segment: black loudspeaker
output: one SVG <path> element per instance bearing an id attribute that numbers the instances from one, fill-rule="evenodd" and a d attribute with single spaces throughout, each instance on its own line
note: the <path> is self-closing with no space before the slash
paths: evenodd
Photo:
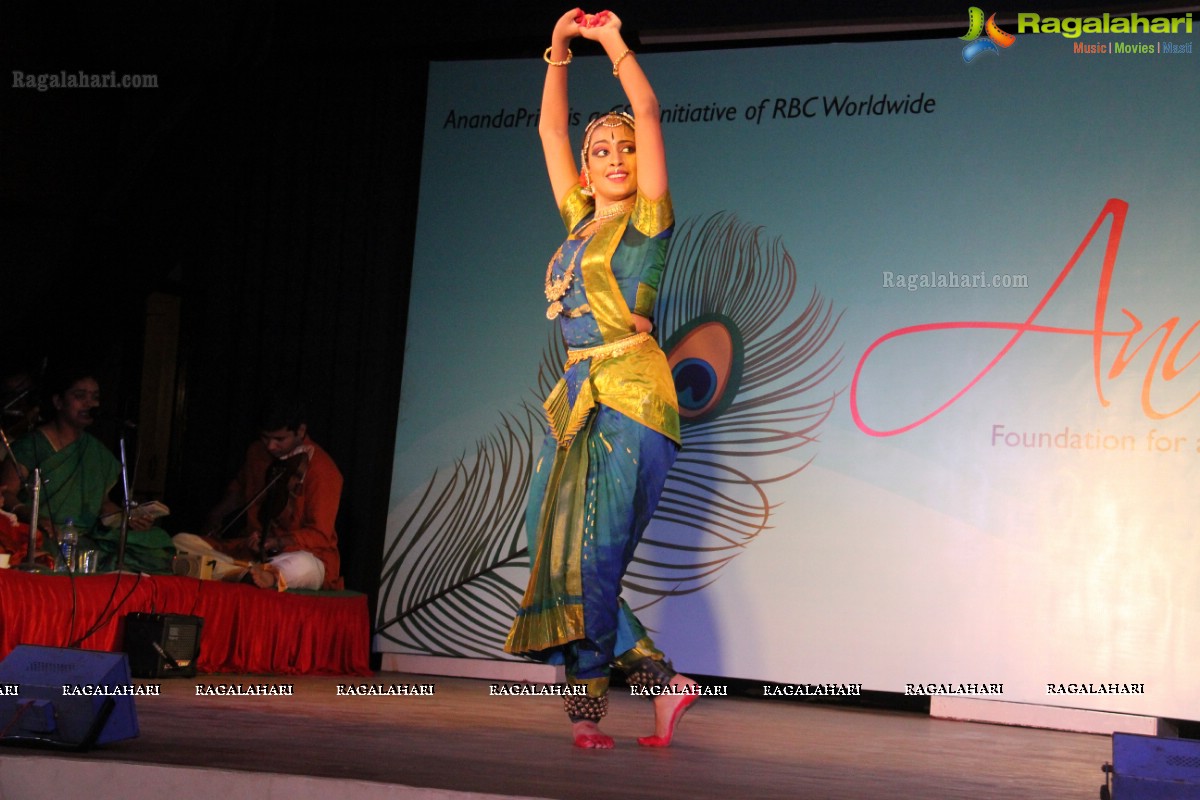
<path id="1" fill-rule="evenodd" d="M 59 749 L 86 750 L 95 745 L 136 737 L 139 733 L 128 660 L 125 654 L 87 650 L 19 645 L 0 664 L 0 743 L 49 747 Z"/>
<path id="2" fill-rule="evenodd" d="M 1194 800 L 1200 796 L 1200 740 L 1179 739 L 1120 733 L 1112 733 L 1113 759 L 1112 766 L 1104 769 L 1112 775 L 1111 794 L 1104 786 L 1101 796 L 1109 796 L 1114 800 Z"/>
<path id="3" fill-rule="evenodd" d="M 125 616 L 124 652 L 128 655 L 132 675 L 140 678 L 191 677 L 196 674 L 196 662 L 200 647 L 200 637 L 203 621 L 200 617 L 183 615 L 153 614 L 137 612 Z"/>

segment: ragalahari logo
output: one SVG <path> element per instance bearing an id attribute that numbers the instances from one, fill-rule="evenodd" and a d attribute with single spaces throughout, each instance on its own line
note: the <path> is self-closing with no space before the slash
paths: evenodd
<path id="1" fill-rule="evenodd" d="M 1000 29 L 995 22 L 995 13 L 984 21 L 984 12 L 978 7 L 970 7 L 968 13 L 969 29 L 966 35 L 958 38 L 969 43 L 963 49 L 963 59 L 965 63 L 969 63 L 977 56 L 985 52 L 993 52 L 999 55 L 1000 49 L 1009 47 L 1015 42 L 1016 37 Z M 979 37 L 986 32 L 986 38 Z"/>

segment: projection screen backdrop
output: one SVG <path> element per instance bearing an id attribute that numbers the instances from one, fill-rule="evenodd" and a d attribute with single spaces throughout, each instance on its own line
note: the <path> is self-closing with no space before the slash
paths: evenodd
<path id="1" fill-rule="evenodd" d="M 685 448 L 626 582 L 626 596 L 679 669 L 692 673 L 788 683 L 857 683 L 869 690 L 904 692 L 908 684 L 1002 684 L 1001 700 L 1194 719 L 1200 706 L 1200 533 L 1200 409 L 1198 236 L 1200 71 L 1192 52 L 1163 52 L 1191 35 L 1042 35 L 965 59 L 960 39 L 815 45 L 640 55 L 662 103 L 677 226 L 657 314 L 657 334 L 675 368 L 685 419 Z M 544 264 L 564 236 L 542 164 L 535 123 L 545 65 L 535 58 L 431 65 L 410 318 L 376 644 L 385 652 L 502 659 L 501 645 L 529 570 L 521 519 L 530 460 L 543 428 L 539 404 L 562 359 L 542 294 Z M 625 102 L 606 62 L 581 42 L 569 76 L 577 134 L 591 115 Z"/>

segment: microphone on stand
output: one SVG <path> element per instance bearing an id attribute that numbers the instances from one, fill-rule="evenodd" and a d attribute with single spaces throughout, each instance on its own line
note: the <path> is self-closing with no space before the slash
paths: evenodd
<path id="1" fill-rule="evenodd" d="M 131 430 L 136 430 L 138 426 L 137 423 L 124 417 L 107 410 L 103 410 L 96 408 L 91 411 L 91 416 L 94 421 L 112 423 L 119 427 Z"/>

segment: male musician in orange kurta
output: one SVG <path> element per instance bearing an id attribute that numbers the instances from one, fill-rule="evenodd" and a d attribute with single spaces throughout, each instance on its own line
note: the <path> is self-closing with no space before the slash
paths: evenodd
<path id="1" fill-rule="evenodd" d="M 248 446 L 243 465 L 218 504 L 209 512 L 203 542 L 236 559 L 264 562 L 268 569 L 251 569 L 245 574 L 262 588 L 343 589 L 335 525 L 344 478 L 329 455 L 308 437 L 303 408 L 295 404 L 269 408 L 260 419 L 260 438 Z M 234 539 L 211 538 L 219 533 L 227 515 L 239 511 L 237 523 L 245 522 L 244 536 Z M 182 549 L 195 552 L 194 542 L 184 542 Z"/>

